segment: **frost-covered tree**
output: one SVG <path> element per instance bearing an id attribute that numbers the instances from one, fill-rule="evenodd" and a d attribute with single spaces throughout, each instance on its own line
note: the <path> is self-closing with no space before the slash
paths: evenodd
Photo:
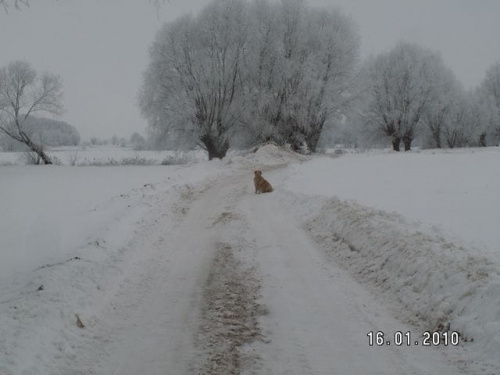
<path id="1" fill-rule="evenodd" d="M 379 55 L 367 63 L 367 82 L 368 103 L 363 114 L 366 124 L 377 128 L 380 133 L 390 137 L 394 151 L 399 151 L 402 140 L 405 150 L 410 150 L 412 142 L 421 129 L 424 122 L 424 116 L 430 105 L 436 99 L 436 95 L 440 88 L 435 86 L 441 81 L 437 78 L 447 71 L 443 64 L 441 57 L 436 53 L 414 44 L 402 42 L 390 51 Z"/>
<path id="2" fill-rule="evenodd" d="M 143 136 L 136 132 L 135 132 L 131 135 L 130 140 L 130 145 L 132 145 L 133 149 L 136 150 L 143 150 L 146 148 L 147 144 L 145 139 Z"/>
<path id="3" fill-rule="evenodd" d="M 482 83 L 481 88 L 481 92 L 493 99 L 496 106 L 500 113 L 500 62 L 498 62 L 493 65 L 488 69 L 486 73 L 486 77 Z"/>
<path id="4" fill-rule="evenodd" d="M 291 0 L 278 3 L 257 1 L 252 4 L 252 30 L 251 53 L 247 54 L 246 61 L 249 73 L 249 100 L 253 109 L 252 114 L 254 129 L 262 140 L 271 140 L 281 143 L 306 143 L 310 150 L 315 150 L 325 125 L 340 117 L 343 108 L 352 97 L 349 90 L 359 50 L 359 38 L 353 21 L 337 10 L 308 7 L 303 0 Z"/>
<path id="5" fill-rule="evenodd" d="M 249 3 L 242 0 L 214 0 L 198 17 L 183 17 L 168 25 L 158 34 L 151 50 L 151 63 L 145 75 L 140 98 L 140 107 L 149 124 L 149 133 L 155 142 L 164 145 L 182 145 L 191 147 L 198 144 L 207 150 L 210 158 L 224 156 L 230 144 L 248 144 L 259 141 L 271 140 L 281 143 L 305 143 L 314 151 L 325 125 L 340 117 L 343 108 L 352 98 L 349 88 L 359 48 L 359 38 L 352 20 L 336 10 L 310 8 L 301 0 L 291 0 L 275 3 L 259 0 Z"/>
<path id="6" fill-rule="evenodd" d="M 471 143 L 481 147 L 492 145 L 498 145 L 500 138 L 499 128 L 500 118 L 500 114 L 492 97 L 482 95 L 481 90 L 476 90 L 470 94 L 471 98 L 471 118 L 472 136 L 473 138 Z"/>
<path id="7" fill-rule="evenodd" d="M 489 132 L 496 120 L 496 112 L 493 104 L 480 96 L 477 90 L 470 90 L 466 92 L 462 90 L 454 95 L 440 128 L 441 134 L 442 146 L 451 148 L 468 147 L 482 147 L 487 145 L 488 140 L 487 136 Z"/>
<path id="8" fill-rule="evenodd" d="M 490 112 L 490 122 L 486 130 L 485 130 L 497 145 L 500 140 L 500 61 L 494 64 L 487 70 L 485 79 L 480 86 L 478 92 L 478 96 L 480 97 L 483 104 L 483 112 Z"/>
<path id="9" fill-rule="evenodd" d="M 25 126 L 27 121 L 33 113 L 42 112 L 57 114 L 62 111 L 62 81 L 60 77 L 49 73 L 38 75 L 28 62 L 22 61 L 15 61 L 0 70 L 0 131 L 15 140 L 24 144 L 37 155 L 42 160 L 44 164 L 52 164 L 50 157 L 44 152 L 43 144 L 36 144 L 26 131 Z"/>
<path id="10" fill-rule="evenodd" d="M 470 146 L 472 141 L 474 131 L 473 104 L 474 96 L 470 93 L 461 92 L 463 93 L 455 95 L 451 101 L 440 129 L 441 133 L 440 134 L 445 146 L 452 148 L 457 148 Z"/>
<path id="11" fill-rule="evenodd" d="M 432 100 L 429 101 L 425 108 L 423 120 L 427 126 L 433 147 L 440 148 L 444 146 L 443 139 L 443 132 L 450 127 L 451 118 L 455 115 L 456 109 L 465 101 L 463 88 L 452 71 L 448 68 L 440 64 L 437 68 L 439 69 L 434 76 Z"/>
<path id="12" fill-rule="evenodd" d="M 159 32 L 151 49 L 151 62 L 145 74 L 143 87 L 140 96 L 140 107 L 156 136 L 173 138 L 181 144 L 195 143 L 206 150 L 210 159 L 224 157 L 228 149 L 231 132 L 241 123 L 242 93 L 241 71 L 243 54 L 248 39 L 248 7 L 244 1 L 236 0 L 218 0 L 211 3 L 196 17 L 185 16 L 167 25 Z"/>

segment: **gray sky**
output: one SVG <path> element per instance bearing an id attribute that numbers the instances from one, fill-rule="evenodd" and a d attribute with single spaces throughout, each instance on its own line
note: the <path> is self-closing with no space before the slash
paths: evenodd
<path id="1" fill-rule="evenodd" d="M 64 81 L 64 103 L 66 111 L 60 119 L 74 125 L 85 139 L 92 137 L 108 138 L 114 135 L 129 137 L 135 130 L 143 134 L 147 123 L 140 117 L 137 105 L 137 92 L 141 82 L 141 76 L 149 61 L 148 50 L 156 32 L 163 24 L 186 12 L 197 12 L 208 0 L 172 0 L 161 8 L 159 13 L 145 0 L 32 0 L 30 8 L 20 11 L 0 12 L 0 66 L 4 66 L 13 60 L 24 59 L 30 62 L 37 71 L 48 71 L 61 75 Z M 310 4 L 335 5 L 354 18 L 358 25 L 362 40 L 361 55 L 365 57 L 389 49 L 401 40 L 416 42 L 423 46 L 440 51 L 446 64 L 451 67 L 467 89 L 481 82 L 488 67 L 500 59 L 500 0 L 310 0 Z"/>

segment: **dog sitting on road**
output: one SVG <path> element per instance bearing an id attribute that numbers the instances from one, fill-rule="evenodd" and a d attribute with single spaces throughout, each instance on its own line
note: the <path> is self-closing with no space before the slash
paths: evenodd
<path id="1" fill-rule="evenodd" d="M 255 191 L 256 194 L 264 193 L 268 193 L 273 191 L 273 189 L 271 185 L 267 180 L 262 177 L 262 171 L 258 170 L 256 170 L 254 179 Z"/>

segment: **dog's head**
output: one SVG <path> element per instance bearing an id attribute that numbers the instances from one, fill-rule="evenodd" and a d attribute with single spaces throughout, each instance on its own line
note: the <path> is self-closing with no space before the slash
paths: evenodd
<path id="1" fill-rule="evenodd" d="M 255 170 L 254 174 L 255 172 L 255 177 L 260 177 L 262 175 L 262 171 L 258 170 Z"/>

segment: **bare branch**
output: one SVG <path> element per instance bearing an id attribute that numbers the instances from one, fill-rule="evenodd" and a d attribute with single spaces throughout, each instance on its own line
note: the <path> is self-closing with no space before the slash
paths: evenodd
<path id="1" fill-rule="evenodd" d="M 0 119 L 0 129 L 3 133 L 16 140 L 25 144 L 43 160 L 45 164 L 51 164 L 51 160 L 45 153 L 42 145 L 38 145 L 33 142 L 23 127 L 29 116 L 34 112 L 41 111 L 58 114 L 62 111 L 62 81 L 60 77 L 47 73 L 38 78 L 35 70 L 26 61 L 14 61 L 5 68 L 0 69 L 0 111 L 3 115 Z"/>
<path id="2" fill-rule="evenodd" d="M 18 10 L 22 8 L 23 6 L 28 7 L 29 5 L 29 0 L 0 0 L 0 7 L 3 7 L 6 13 L 7 12 L 8 14 L 8 9 L 12 6 L 16 9 Z"/>

